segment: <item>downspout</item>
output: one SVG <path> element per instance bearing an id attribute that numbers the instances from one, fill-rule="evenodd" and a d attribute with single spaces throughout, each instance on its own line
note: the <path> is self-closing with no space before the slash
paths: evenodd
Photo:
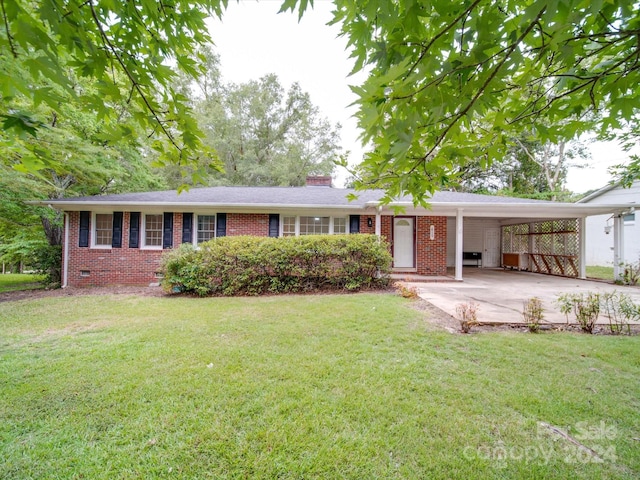
<path id="1" fill-rule="evenodd" d="M 68 285 L 68 278 L 69 238 L 69 214 L 66 212 L 64 212 L 64 247 L 63 254 L 62 277 L 62 283 L 61 287 L 65 289 Z"/>

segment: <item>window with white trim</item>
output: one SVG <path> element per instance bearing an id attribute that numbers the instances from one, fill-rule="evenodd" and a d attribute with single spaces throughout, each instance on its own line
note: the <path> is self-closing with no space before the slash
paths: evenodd
<path id="1" fill-rule="evenodd" d="M 198 244 L 215 238 L 216 220 L 215 215 L 197 215 L 197 235 L 196 239 Z"/>
<path id="2" fill-rule="evenodd" d="M 347 221 L 346 217 L 310 216 L 281 216 L 281 222 L 282 236 L 314 235 L 329 234 L 343 234 L 347 233 Z"/>
<path id="3" fill-rule="evenodd" d="M 113 213 L 106 214 L 96 213 L 94 217 L 93 247 L 106 248 L 112 246 L 113 225 Z"/>
<path id="4" fill-rule="evenodd" d="M 282 218 L 282 236 L 296 236 L 296 216 L 286 216 Z"/>
<path id="5" fill-rule="evenodd" d="M 320 217 L 300 216 L 299 219 L 299 235 L 306 235 L 329 234 L 330 221 L 330 217 Z"/>
<path id="6" fill-rule="evenodd" d="M 343 217 L 334 217 L 333 220 L 333 233 L 336 234 L 346 234 L 347 232 L 347 219 Z"/>
<path id="7" fill-rule="evenodd" d="M 161 248 L 163 239 L 163 214 L 144 214 L 143 230 L 144 230 L 142 237 L 143 239 L 143 246 L 150 248 Z"/>

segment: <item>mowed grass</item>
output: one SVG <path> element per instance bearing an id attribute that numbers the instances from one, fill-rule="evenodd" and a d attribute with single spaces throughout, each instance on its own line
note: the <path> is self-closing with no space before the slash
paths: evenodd
<path id="1" fill-rule="evenodd" d="M 63 297 L 0 304 L 0 479 L 54 478 L 265 478 L 325 479 L 336 478 L 482 478 L 565 479 L 638 478 L 640 466 L 640 338 L 558 333 L 537 335 L 518 333 L 451 334 L 430 325 L 410 301 L 388 294 L 337 295 L 215 299 L 96 296 Z M 540 421 L 559 427 L 601 455 L 596 458 L 539 425 Z"/>
<path id="2" fill-rule="evenodd" d="M 4 292 L 20 290 L 28 290 L 44 288 L 42 282 L 45 276 L 33 274 L 0 274 L 0 293 Z"/>
<path id="3" fill-rule="evenodd" d="M 613 281 L 613 267 L 601 266 L 586 266 L 586 274 L 588 278 L 593 278 Z"/>

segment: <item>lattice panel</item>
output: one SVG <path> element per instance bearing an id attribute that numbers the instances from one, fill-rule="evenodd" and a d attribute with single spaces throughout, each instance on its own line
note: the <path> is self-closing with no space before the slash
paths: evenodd
<path id="1" fill-rule="evenodd" d="M 530 269 L 535 272 L 572 277 L 577 277 L 579 273 L 579 223 L 577 219 L 562 219 L 506 226 L 502 227 L 502 253 L 528 253 Z"/>
<path id="2" fill-rule="evenodd" d="M 532 224 L 532 247 L 530 252 L 531 266 L 532 271 L 549 274 L 575 277 L 579 276 L 579 240 L 578 221 L 574 219 L 567 219 L 539 222 Z"/>
<path id="3" fill-rule="evenodd" d="M 502 226 L 502 253 L 527 253 L 529 247 L 528 243 L 529 224 L 518 224 L 516 225 Z"/>

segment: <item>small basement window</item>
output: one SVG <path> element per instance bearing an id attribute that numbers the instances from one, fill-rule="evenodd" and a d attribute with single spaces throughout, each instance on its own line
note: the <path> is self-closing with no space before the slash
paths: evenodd
<path id="1" fill-rule="evenodd" d="M 89 277 L 90 275 L 90 271 L 88 270 L 81 270 L 80 272 L 80 276 L 83 277 Z"/>

